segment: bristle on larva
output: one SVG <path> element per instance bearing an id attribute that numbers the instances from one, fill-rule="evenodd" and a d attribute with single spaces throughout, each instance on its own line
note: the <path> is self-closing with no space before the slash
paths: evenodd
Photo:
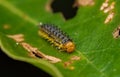
<path id="1" fill-rule="evenodd" d="M 69 52 L 73 52 L 75 48 L 75 46 L 71 39 L 70 39 L 68 35 L 67 35 L 56 26 L 52 24 L 40 24 L 39 27 L 40 25 L 40 29 L 39 34 L 46 39 L 52 43 L 56 46 L 57 46 L 57 48 L 62 50 L 65 51 Z"/>

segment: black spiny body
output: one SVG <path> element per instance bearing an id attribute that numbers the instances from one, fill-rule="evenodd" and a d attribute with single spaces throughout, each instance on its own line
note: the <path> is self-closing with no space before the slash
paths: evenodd
<path id="1" fill-rule="evenodd" d="M 72 52 L 74 50 L 74 45 L 73 44 L 72 40 L 62 31 L 58 28 L 57 27 L 57 26 L 52 25 L 54 24 L 40 24 L 40 29 L 39 34 L 46 39 L 47 39 L 56 46 L 60 49 L 61 49 L 68 52 Z M 69 48 L 70 47 L 71 47 L 73 48 Z M 69 50 L 67 50 L 68 48 Z M 73 49 L 72 51 L 71 49 L 72 49 Z"/>

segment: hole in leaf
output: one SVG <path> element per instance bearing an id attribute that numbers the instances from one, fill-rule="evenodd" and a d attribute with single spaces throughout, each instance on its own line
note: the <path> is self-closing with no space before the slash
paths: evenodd
<path id="1" fill-rule="evenodd" d="M 75 7 L 73 6 L 75 2 L 75 0 L 53 0 L 51 4 L 52 11 L 53 11 L 54 13 L 61 12 L 65 19 L 67 20 L 72 18 L 75 17 L 76 13 L 77 13 L 78 7 Z"/>

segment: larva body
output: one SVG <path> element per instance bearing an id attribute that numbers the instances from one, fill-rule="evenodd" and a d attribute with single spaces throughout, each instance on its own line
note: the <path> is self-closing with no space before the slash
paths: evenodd
<path id="1" fill-rule="evenodd" d="M 69 53 L 74 51 L 75 47 L 75 46 L 71 39 L 63 32 L 58 28 L 52 24 L 40 24 L 40 27 L 39 34 L 46 39 L 52 43 L 56 46 L 59 48 L 57 49 L 60 49 L 64 51 L 69 52 Z"/>

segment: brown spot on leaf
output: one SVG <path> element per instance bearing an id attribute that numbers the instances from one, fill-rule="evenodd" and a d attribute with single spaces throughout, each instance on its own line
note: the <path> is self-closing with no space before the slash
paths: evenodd
<path id="1" fill-rule="evenodd" d="M 103 13 L 107 13 L 112 11 L 115 7 L 115 2 L 112 2 L 110 6 L 105 8 L 103 11 L 105 12 Z"/>
<path id="2" fill-rule="evenodd" d="M 73 62 L 71 61 L 67 61 L 65 62 L 64 63 L 64 67 L 66 67 L 70 66 Z"/>
<path id="3" fill-rule="evenodd" d="M 104 1 L 100 8 L 101 11 L 107 8 L 109 4 L 109 0 L 105 0 L 105 3 Z"/>
<path id="4" fill-rule="evenodd" d="M 120 36 L 120 26 L 116 28 L 113 33 L 113 37 L 115 38 L 119 38 Z"/>
<path id="5" fill-rule="evenodd" d="M 100 10 L 103 11 L 104 13 L 108 13 L 108 16 L 106 18 L 104 22 L 105 24 L 109 23 L 114 17 L 115 13 L 114 14 L 115 2 L 112 2 L 111 4 L 109 3 L 109 0 L 105 0 L 105 2 L 103 2 L 103 4 L 101 5 Z M 110 4 L 110 5 L 109 5 Z"/>
<path id="6" fill-rule="evenodd" d="M 38 48 L 34 47 L 29 44 L 25 42 L 24 41 L 24 35 L 22 34 L 17 34 L 15 35 L 8 35 L 9 38 L 11 38 L 21 45 L 24 49 L 28 51 L 30 56 L 33 57 L 41 58 L 50 62 L 53 63 L 61 62 L 61 59 L 57 58 L 53 56 L 47 55 L 38 50 Z"/>
<path id="7" fill-rule="evenodd" d="M 73 61 L 69 60 L 69 61 L 64 62 L 64 67 L 70 69 L 70 70 L 74 70 L 75 68 L 73 65 L 72 67 Z"/>
<path id="8" fill-rule="evenodd" d="M 95 2 L 94 0 L 76 0 L 75 5 L 74 3 L 74 7 L 77 6 L 77 7 L 82 6 L 92 6 L 96 3 Z"/>
<path id="9" fill-rule="evenodd" d="M 43 59 L 46 59 L 50 61 L 52 63 L 53 63 L 61 62 L 61 59 L 54 57 L 53 56 L 45 55 L 45 58 Z"/>
<path id="10" fill-rule="evenodd" d="M 51 12 L 52 12 L 51 3 L 52 5 L 53 0 L 49 0 L 46 5 L 45 7 L 46 11 Z"/>
<path id="11" fill-rule="evenodd" d="M 70 70 L 74 70 L 75 68 L 75 67 L 71 65 L 76 61 L 80 60 L 80 57 L 75 55 L 73 55 L 73 56 L 69 58 L 71 59 L 65 62 L 64 63 L 64 67 L 70 69 Z"/>
<path id="12" fill-rule="evenodd" d="M 70 60 L 74 61 L 77 60 L 75 61 L 80 60 L 80 57 L 79 56 L 75 56 L 75 55 L 71 57 Z"/>
<path id="13" fill-rule="evenodd" d="M 7 30 L 11 28 L 9 24 L 5 24 L 4 23 L 3 28 Z"/>
<path id="14" fill-rule="evenodd" d="M 110 20 L 111 22 L 113 18 L 115 13 L 114 12 L 110 12 L 106 19 L 105 19 L 104 23 L 106 24 L 110 22 Z"/>
<path id="15" fill-rule="evenodd" d="M 22 34 L 17 34 L 15 35 L 8 35 L 8 37 L 13 39 L 17 42 L 21 42 L 24 41 L 24 35 Z"/>
<path id="16" fill-rule="evenodd" d="M 45 54 L 40 51 L 36 48 L 31 46 L 30 44 L 23 42 L 21 44 L 23 47 L 24 48 L 29 52 L 31 53 L 32 51 L 32 54 L 33 52 L 32 57 L 34 53 L 35 56 L 46 60 L 47 60 L 52 63 L 62 62 L 61 61 L 61 59 L 51 56 Z"/>

